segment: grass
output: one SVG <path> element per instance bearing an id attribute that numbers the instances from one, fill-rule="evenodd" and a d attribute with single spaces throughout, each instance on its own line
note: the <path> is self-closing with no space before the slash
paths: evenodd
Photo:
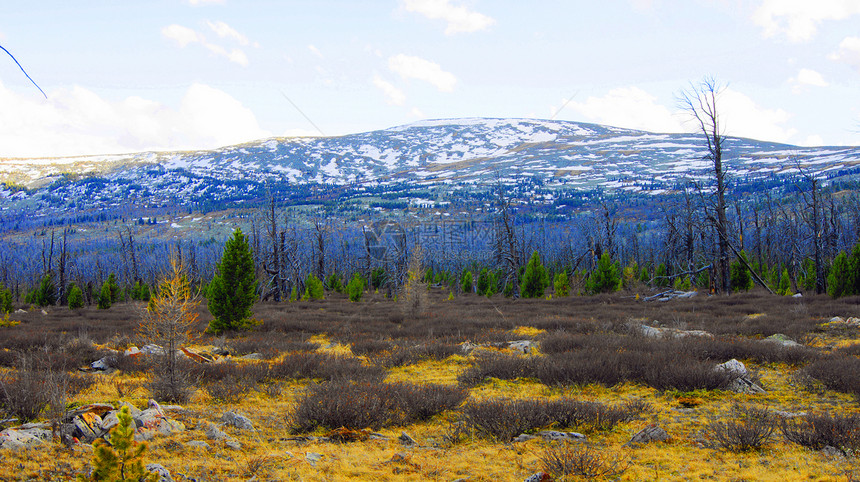
<path id="1" fill-rule="evenodd" d="M 173 416 L 190 428 L 175 436 L 152 439 L 146 460 L 164 464 L 178 480 L 358 480 L 522 480 L 539 470 L 555 473 L 557 480 L 602 476 L 615 480 L 845 480 L 852 467 L 819 451 L 828 445 L 853 454 L 858 407 L 855 375 L 860 331 L 826 329 L 821 325 L 831 317 L 857 314 L 860 300 L 810 296 L 800 300 L 770 296 L 761 292 L 658 303 L 637 302 L 620 294 L 518 301 L 465 295 L 448 302 L 447 291 L 430 290 L 426 313 L 419 319 L 399 316 L 400 306 L 372 293 L 356 304 L 334 293 L 322 301 L 255 305 L 255 317 L 265 322 L 257 330 L 219 338 L 202 334 L 210 316 L 201 308 L 196 345 L 223 347 L 236 356 L 261 352 L 264 361 L 242 360 L 186 367 L 193 386 L 188 403 Z M 19 359 L 23 354 L 43 364 L 32 372 L 38 381 L 40 370 L 68 374 L 113 350 L 140 343 L 134 335 L 141 305 L 119 303 L 107 311 L 87 308 L 74 313 L 62 308 L 11 315 L 22 324 L 2 328 L 0 339 L 0 378 L 10 380 L 21 375 Z M 144 409 L 153 368 L 141 358 L 115 355 L 110 363 L 120 369 L 112 375 L 81 375 L 87 382 L 67 382 L 69 405 L 125 399 Z M 53 443 L 39 449 L 3 453 L 4 465 L 16 468 L 9 480 L 63 480 L 84 469 L 90 452 Z M 758 450 L 733 452 L 714 443 L 712 422 L 742 421 L 736 407 L 809 414 L 780 420 Z M 254 421 L 254 433 L 223 426 L 223 430 L 243 444 L 240 452 L 216 442 L 205 452 L 183 444 L 203 437 L 201 427 L 228 410 L 243 412 Z M 741 359 L 755 374 L 768 393 L 746 396 L 721 390 L 722 382 L 713 383 L 711 366 L 731 358 Z M 629 328 L 636 323 L 709 331 L 713 339 L 647 340 Z M 543 429 L 573 430 L 587 434 L 588 445 L 550 443 L 538 439 L 510 444 L 506 438 Z M 312 439 L 300 443 L 288 440 L 293 436 L 359 433 L 370 427 L 387 438 L 342 443 Z M 667 430 L 672 440 L 633 448 L 622 447 L 633 434 L 653 423 Z M 522 355 L 504 347 L 503 342 L 526 338 L 539 342 L 538 354 Z M 780 332 L 808 346 L 789 350 L 760 340 Z M 404 447 L 396 440 L 403 430 L 418 442 L 418 447 Z M 459 347 L 464 341 L 482 346 L 467 355 Z M 41 407 L 32 418 L 48 419 L 51 407 Z M 306 454 L 323 455 L 313 465 Z"/>

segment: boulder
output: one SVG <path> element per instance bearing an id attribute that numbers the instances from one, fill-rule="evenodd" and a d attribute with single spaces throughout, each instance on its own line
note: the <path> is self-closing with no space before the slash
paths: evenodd
<path id="1" fill-rule="evenodd" d="M 669 434 L 663 429 L 653 424 L 634 434 L 630 441 L 624 446 L 629 446 L 635 444 L 646 444 L 653 441 L 665 441 L 670 439 Z"/>
<path id="2" fill-rule="evenodd" d="M 250 419 L 240 414 L 235 413 L 231 411 L 229 411 L 222 414 L 221 421 L 228 425 L 235 427 L 241 430 L 253 430 L 254 428 L 253 424 Z"/>
<path id="3" fill-rule="evenodd" d="M 715 367 L 715 370 L 719 371 L 723 371 L 734 377 L 744 377 L 748 375 L 748 371 L 743 363 L 735 359 L 732 359 L 724 363 L 720 364 Z"/>
<path id="4" fill-rule="evenodd" d="M 545 440 L 550 441 L 584 441 L 586 438 L 586 436 L 580 433 L 574 432 L 565 432 L 550 430 L 543 430 L 536 434 Z"/>
<path id="5" fill-rule="evenodd" d="M 756 384 L 746 377 L 738 377 L 733 380 L 726 389 L 737 393 L 750 394 L 758 394 L 767 393 L 764 389 Z"/>
<path id="6" fill-rule="evenodd" d="M 164 348 L 158 345 L 152 344 L 148 344 L 143 346 L 140 350 L 141 353 L 148 355 L 164 355 L 166 352 Z"/>
<path id="7" fill-rule="evenodd" d="M 538 347 L 535 342 L 531 340 L 516 340 L 508 343 L 508 347 L 515 350 L 519 351 L 524 354 L 529 354 Z"/>
<path id="8" fill-rule="evenodd" d="M 765 342 L 777 344 L 790 348 L 793 347 L 798 347 L 803 346 L 799 343 L 798 343 L 787 336 L 783 334 L 778 333 L 768 337 L 763 340 Z"/>
<path id="9" fill-rule="evenodd" d="M 145 466 L 145 469 L 149 472 L 159 475 L 158 482 L 175 482 L 171 475 L 169 471 L 163 465 L 156 463 L 150 463 Z"/>
<path id="10" fill-rule="evenodd" d="M 712 334 L 702 330 L 683 330 L 674 328 L 662 327 L 657 327 L 641 324 L 638 329 L 642 335 L 646 337 L 659 339 L 668 338 L 704 337 L 709 338 L 713 338 Z"/>
<path id="11" fill-rule="evenodd" d="M 410 436 L 404 432 L 403 431 L 399 437 L 398 436 L 398 441 L 404 446 L 408 447 L 417 445 L 417 442 Z"/>
<path id="12" fill-rule="evenodd" d="M 211 423 L 207 423 L 205 430 L 206 437 L 211 440 L 225 440 L 229 438 L 227 434 L 220 430 L 220 428 L 215 424 Z"/>
<path id="13" fill-rule="evenodd" d="M 126 356 L 134 356 L 139 355 L 143 352 L 137 347 L 132 345 L 122 353 Z"/>
<path id="14" fill-rule="evenodd" d="M 524 442 L 538 438 L 537 436 L 523 433 L 513 439 L 512 442 L 518 443 L 520 442 Z"/>
<path id="15" fill-rule="evenodd" d="M 8 450 L 17 450 L 37 447 L 52 440 L 52 432 L 47 424 L 26 424 L 19 427 L 10 428 L 0 431 L 0 448 Z"/>
<path id="16" fill-rule="evenodd" d="M 265 356 L 263 354 L 259 353 L 250 353 L 239 357 L 240 359 L 249 360 L 265 360 Z"/>
<path id="17" fill-rule="evenodd" d="M 548 474 L 544 472 L 536 472 L 536 473 L 526 478 L 523 482 L 553 482 L 554 479 Z"/>
<path id="18" fill-rule="evenodd" d="M 211 447 L 207 442 L 200 440 L 194 440 L 186 443 L 185 445 L 189 447 L 195 448 L 206 449 L 210 449 Z"/>

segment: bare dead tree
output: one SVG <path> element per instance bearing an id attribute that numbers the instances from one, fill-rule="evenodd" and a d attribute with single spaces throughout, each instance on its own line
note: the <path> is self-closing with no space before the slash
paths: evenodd
<path id="1" fill-rule="evenodd" d="M 820 185 L 820 181 L 796 162 L 796 166 L 803 178 L 809 186 L 808 191 L 798 186 L 804 200 L 806 207 L 804 210 L 806 221 L 811 231 L 811 235 L 813 247 L 813 260 L 816 280 L 815 285 L 816 293 L 820 294 L 824 293 L 826 288 L 825 273 L 825 268 L 823 260 L 824 240 L 824 223 L 822 219 L 822 215 Z"/>
<path id="2" fill-rule="evenodd" d="M 696 122 L 705 139 L 708 153 L 703 157 L 711 162 L 715 186 L 713 192 L 713 198 L 705 206 L 707 218 L 717 232 L 718 254 L 717 264 L 720 281 L 719 290 L 728 295 L 731 291 L 729 269 L 729 250 L 728 223 L 726 215 L 726 173 L 723 168 L 723 143 L 725 139 L 718 108 L 718 99 L 724 87 L 712 78 L 706 78 L 697 84 L 693 84 L 681 93 L 680 100 L 682 106 Z"/>
<path id="3" fill-rule="evenodd" d="M 58 261 L 58 288 L 59 292 L 58 301 L 61 304 L 65 304 L 66 300 L 66 278 L 68 255 L 67 244 L 67 240 L 69 232 L 69 228 L 63 228 L 62 243 L 60 247 L 60 251 Z"/>
<path id="4" fill-rule="evenodd" d="M 500 265 L 504 272 L 504 279 L 505 285 L 511 285 L 514 297 L 519 297 L 519 269 L 525 263 L 521 255 L 520 242 L 515 230 L 514 222 L 510 210 L 510 204 L 504 193 L 504 189 L 500 179 L 497 179 L 497 215 L 494 223 L 495 227 L 495 255 L 496 263 Z"/>

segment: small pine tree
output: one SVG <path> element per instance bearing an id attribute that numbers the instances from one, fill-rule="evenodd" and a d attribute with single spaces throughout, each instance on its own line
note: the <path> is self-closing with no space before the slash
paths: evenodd
<path id="1" fill-rule="evenodd" d="M 465 270 L 464 271 L 461 277 L 461 289 L 464 294 L 473 292 L 473 276 L 471 271 Z"/>
<path id="2" fill-rule="evenodd" d="M 666 265 L 664 263 L 660 263 L 657 267 L 654 274 L 655 279 L 654 284 L 659 287 L 665 287 L 669 286 L 668 270 Z"/>
<path id="3" fill-rule="evenodd" d="M 476 285 L 476 292 L 479 296 L 483 296 L 488 288 L 489 280 L 489 272 L 486 268 L 482 268 L 479 274 Z"/>
<path id="4" fill-rule="evenodd" d="M 324 289 L 322 281 L 310 272 L 307 276 L 305 286 L 306 287 L 304 295 L 304 299 L 315 299 L 320 300 L 324 299 Z"/>
<path id="5" fill-rule="evenodd" d="M 545 289 L 549 286 L 549 276 L 547 270 L 541 263 L 540 257 L 538 252 L 534 251 L 526 267 L 522 277 L 521 288 L 521 293 L 524 298 L 538 298 L 543 297 Z"/>
<path id="6" fill-rule="evenodd" d="M 789 296 L 793 295 L 791 288 L 791 283 L 789 274 L 787 268 L 783 268 L 779 284 L 776 293 L 783 296 Z"/>
<path id="7" fill-rule="evenodd" d="M 362 298 L 365 287 L 365 282 L 359 273 L 355 273 L 350 281 L 347 285 L 346 290 L 349 297 L 350 301 L 355 302 L 359 302 Z"/>
<path id="8" fill-rule="evenodd" d="M 848 282 L 849 288 L 849 294 L 856 295 L 860 294 L 860 242 L 854 245 L 848 258 L 849 270 Z"/>
<path id="9" fill-rule="evenodd" d="M 840 252 L 834 260 L 827 278 L 827 292 L 831 297 L 836 298 L 850 294 L 851 287 L 850 286 L 851 275 L 848 257 L 845 252 Z"/>
<path id="10" fill-rule="evenodd" d="M 111 289 L 109 284 L 107 281 L 103 283 L 100 294 L 98 298 L 98 309 L 108 309 L 112 306 L 111 299 Z"/>
<path id="11" fill-rule="evenodd" d="M 291 289 L 289 300 L 290 302 L 294 302 L 298 300 L 297 289 L 296 285 L 294 284 Z"/>
<path id="12" fill-rule="evenodd" d="M 586 283 L 586 291 L 592 294 L 617 291 L 621 288 L 620 268 L 618 263 L 613 263 L 608 252 L 604 252 L 598 260 L 597 268 L 590 274 Z"/>
<path id="13" fill-rule="evenodd" d="M 40 306 L 48 306 L 53 305 L 57 302 L 56 293 L 56 289 L 52 274 L 48 272 L 42 279 L 39 286 L 36 291 L 32 302 Z"/>
<path id="14" fill-rule="evenodd" d="M 558 297 L 565 297 L 569 295 L 570 288 L 569 283 L 569 279 L 566 271 L 560 271 L 554 278 L 553 282 L 555 294 Z"/>
<path id="15" fill-rule="evenodd" d="M 733 291 L 749 291 L 753 286 L 753 280 L 747 267 L 744 265 L 740 259 L 737 259 L 730 264 L 730 283 Z M 747 254 L 742 250 L 739 257 L 748 262 Z"/>
<path id="16" fill-rule="evenodd" d="M 251 308 L 256 300 L 256 293 L 257 285 L 251 248 L 241 230 L 237 228 L 231 238 L 227 240 L 221 261 L 217 266 L 217 272 L 209 284 L 208 295 L 208 308 L 213 317 L 209 326 L 209 331 L 219 334 L 226 330 L 233 330 L 246 328 L 252 315 Z"/>
<path id="17" fill-rule="evenodd" d="M 0 313 L 10 313 L 12 310 L 12 295 L 11 290 L 5 288 L 5 286 L 0 282 Z"/>
<path id="18" fill-rule="evenodd" d="M 331 273 L 326 277 L 326 281 L 325 285 L 327 286 L 329 290 L 339 293 L 343 293 L 343 284 L 340 275 L 336 273 Z"/>
<path id="19" fill-rule="evenodd" d="M 134 439 L 135 426 L 127 406 L 123 406 L 117 414 L 119 424 L 110 431 L 110 444 L 103 439 L 97 439 L 93 444 L 94 449 L 92 461 L 93 471 L 89 477 L 78 475 L 78 482 L 114 481 L 155 482 L 161 477 L 157 474 L 146 471 L 143 464 L 143 455 L 147 447 L 146 443 L 142 442 L 138 443 Z"/>
<path id="20" fill-rule="evenodd" d="M 111 304 L 116 303 L 120 298 L 121 292 L 121 288 L 117 282 L 116 277 L 114 273 L 110 273 L 107 282 L 109 286 L 110 290 L 110 300 Z"/>
<path id="21" fill-rule="evenodd" d="M 78 309 L 83 308 L 84 305 L 83 294 L 82 290 L 73 282 L 68 289 L 68 297 L 67 297 L 69 309 Z"/>

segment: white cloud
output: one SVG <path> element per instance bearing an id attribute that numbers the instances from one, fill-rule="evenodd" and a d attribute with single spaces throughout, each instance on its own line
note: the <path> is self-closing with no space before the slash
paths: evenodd
<path id="1" fill-rule="evenodd" d="M 791 142 L 791 138 L 797 134 L 797 130 L 783 125 L 791 119 L 791 114 L 781 109 L 767 109 L 756 104 L 751 98 L 740 92 L 730 89 L 725 89 L 717 100 L 719 112 L 726 135 L 736 136 L 768 141 L 786 143 Z"/>
<path id="2" fill-rule="evenodd" d="M 824 20 L 842 20 L 852 16 L 860 14 L 860 3 L 856 0 L 763 0 L 761 6 L 753 14 L 753 21 L 762 28 L 764 37 L 773 37 L 783 33 L 790 41 L 799 42 L 811 40 L 816 33 L 819 26 Z"/>
<path id="3" fill-rule="evenodd" d="M 177 24 L 173 24 L 162 28 L 161 32 L 164 37 L 176 41 L 180 47 L 185 47 L 191 43 L 204 42 L 205 38 L 194 30 Z"/>
<path id="4" fill-rule="evenodd" d="M 439 90 L 445 92 L 452 92 L 457 81 L 456 77 L 451 73 L 443 70 L 438 64 L 419 57 L 400 54 L 389 58 L 388 63 L 390 69 L 405 79 L 412 78 L 419 80 L 425 81 L 435 86 Z"/>
<path id="5" fill-rule="evenodd" d="M 403 0 L 402 4 L 406 11 L 418 13 L 432 20 L 443 20 L 448 23 L 444 34 L 449 35 L 459 33 L 468 33 L 486 29 L 495 23 L 494 19 L 463 6 L 456 6 L 451 4 L 450 0 Z"/>
<path id="6" fill-rule="evenodd" d="M 584 116 L 587 120 L 603 124 L 655 132 L 698 132 L 698 125 L 682 110 L 671 111 L 665 106 L 658 103 L 656 98 L 647 92 L 635 86 L 613 89 L 602 97 L 590 97 L 582 102 L 571 101 L 566 107 Z M 761 107 L 746 95 L 731 89 L 725 89 L 718 98 L 717 103 L 720 119 L 726 135 L 743 137 L 776 142 L 790 142 L 791 138 L 797 134 L 797 130 L 784 125 L 792 116 L 782 109 L 769 109 Z"/>
<path id="7" fill-rule="evenodd" d="M 248 38 L 231 27 L 223 21 L 211 22 L 213 21 L 207 21 L 207 25 L 221 38 L 231 38 L 237 41 L 239 45 L 246 46 L 250 44 L 250 42 Z"/>
<path id="8" fill-rule="evenodd" d="M 799 94 L 803 92 L 805 86 L 822 87 L 826 87 L 829 85 L 820 73 L 811 69 L 801 68 L 796 77 L 789 78 L 789 83 L 792 84 L 792 93 Z"/>
<path id="9" fill-rule="evenodd" d="M 854 67 L 860 68 L 860 38 L 856 37 L 847 37 L 840 42 L 839 49 L 828 56 L 829 59 L 846 63 Z"/>
<path id="10" fill-rule="evenodd" d="M 372 82 L 378 88 L 385 94 L 387 102 L 394 105 L 403 105 L 406 100 L 406 96 L 403 91 L 399 89 L 389 82 L 385 80 L 378 75 L 374 75 Z"/>
<path id="11" fill-rule="evenodd" d="M 656 103 L 656 97 L 637 87 L 624 87 L 611 90 L 602 97 L 589 97 L 583 102 L 570 101 L 566 108 L 573 110 L 591 121 L 603 124 L 655 132 L 680 132 L 684 130 L 680 122 L 680 118 L 664 106 Z"/>
<path id="12" fill-rule="evenodd" d="M 32 157 L 135 152 L 149 150 L 177 150 L 213 148 L 272 136 L 260 127 L 251 111 L 225 92 L 203 84 L 194 84 L 188 88 L 178 108 L 173 108 L 157 102 L 134 96 L 118 101 L 106 100 L 94 92 L 79 86 L 49 91 L 47 101 L 31 95 L 21 95 L 0 85 L 0 105 L 6 106 L 0 112 L 0 157 Z"/>
<path id="13" fill-rule="evenodd" d="M 235 63 L 245 66 L 249 64 L 248 56 L 240 49 L 236 48 L 228 49 L 220 45 L 208 42 L 204 35 L 192 29 L 177 24 L 173 24 L 162 28 L 161 32 L 164 37 L 176 41 L 179 46 L 183 48 L 193 43 L 200 43 L 204 48 L 218 56 L 222 56 Z M 222 22 L 213 23 L 209 22 L 209 26 L 221 37 L 228 36 L 235 38 L 232 34 L 238 35 L 248 42 L 246 38 Z"/>
<path id="14" fill-rule="evenodd" d="M 309 43 L 308 48 L 315 56 L 316 56 L 321 59 L 325 58 L 324 57 L 324 56 L 320 50 L 314 45 Z"/>

